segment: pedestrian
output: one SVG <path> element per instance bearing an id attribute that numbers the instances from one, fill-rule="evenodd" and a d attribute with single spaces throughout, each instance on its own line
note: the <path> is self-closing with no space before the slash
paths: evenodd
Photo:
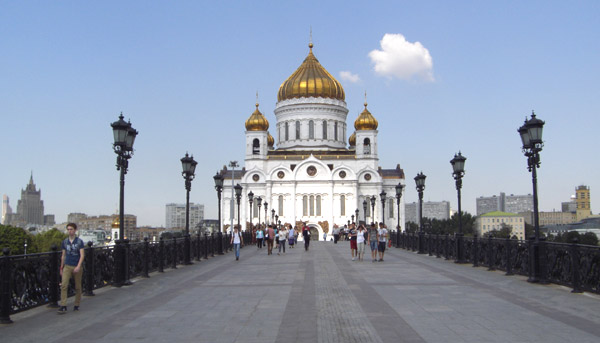
<path id="1" fill-rule="evenodd" d="M 256 231 L 257 249 L 262 249 L 264 236 L 264 231 L 259 224 L 257 231 Z"/>
<path id="2" fill-rule="evenodd" d="M 323 235 L 323 241 L 326 241 L 327 233 L 324 232 Z"/>
<path id="3" fill-rule="evenodd" d="M 234 228 L 230 242 L 231 245 L 232 243 L 234 248 L 236 259 L 236 261 L 239 260 L 240 252 L 240 248 L 243 244 L 243 240 L 242 240 L 240 231 L 239 230 L 239 226 L 235 225 Z"/>
<path id="4" fill-rule="evenodd" d="M 306 251 L 310 250 L 309 249 L 310 241 L 310 228 L 308 227 L 306 222 L 304 222 L 303 225 L 302 232 L 304 240 L 305 250 Z"/>
<path id="5" fill-rule="evenodd" d="M 366 231 L 363 225 L 362 224 L 358 226 L 357 235 L 357 250 L 358 260 L 363 262 L 364 258 L 366 233 Z"/>
<path id="6" fill-rule="evenodd" d="M 67 224 L 68 237 L 63 240 L 61 246 L 62 254 L 61 258 L 60 273 L 62 277 L 61 284 L 61 295 L 60 306 L 58 310 L 58 314 L 64 314 L 68 311 L 66 305 L 68 293 L 67 294 L 69 283 L 72 276 L 75 281 L 75 286 L 76 294 L 73 311 L 78 311 L 81 302 L 82 290 L 82 281 L 83 269 L 82 265 L 84 260 L 84 244 L 83 240 L 76 236 L 77 225 L 74 223 Z"/>
<path id="7" fill-rule="evenodd" d="M 352 261 L 355 261 L 357 253 L 357 235 L 355 225 L 353 222 L 350 226 L 349 230 L 350 244 L 352 259 Z"/>
<path id="8" fill-rule="evenodd" d="M 383 262 L 385 260 L 383 259 L 387 241 L 388 235 L 388 231 L 386 227 L 383 223 L 380 223 L 380 228 L 378 231 L 379 242 L 378 244 L 379 258 L 379 262 Z"/>
<path id="9" fill-rule="evenodd" d="M 338 226 L 339 225 L 334 224 L 333 233 L 334 240 L 334 244 L 337 244 L 337 242 L 339 239 L 339 234 L 340 230 Z"/>
<path id="10" fill-rule="evenodd" d="M 284 226 L 282 229 L 281 227 L 278 233 L 278 239 L 279 243 L 278 248 L 278 254 L 279 256 L 283 248 L 283 252 L 285 255 L 285 244 L 288 237 L 288 232 L 286 227 Z"/>
<path id="11" fill-rule="evenodd" d="M 378 241 L 378 231 L 374 223 L 370 223 L 372 224 L 368 230 L 368 239 L 371 251 L 372 258 L 372 262 L 376 262 L 377 261 Z"/>
<path id="12" fill-rule="evenodd" d="M 267 245 L 268 255 L 272 255 L 273 246 L 273 242 L 275 238 L 275 231 L 272 225 L 269 225 L 267 231 L 268 232 L 266 236 L 267 236 Z"/>
<path id="13" fill-rule="evenodd" d="M 292 229 L 291 224 L 290 224 L 288 228 L 289 228 L 288 238 L 289 242 L 289 244 L 290 248 L 294 248 L 295 242 L 295 229 Z"/>

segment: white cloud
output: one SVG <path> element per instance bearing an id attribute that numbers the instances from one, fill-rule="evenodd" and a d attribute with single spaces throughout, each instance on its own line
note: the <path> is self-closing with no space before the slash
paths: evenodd
<path id="1" fill-rule="evenodd" d="M 352 83 L 356 83 L 360 81 L 360 77 L 356 74 L 354 74 L 349 71 L 341 71 L 340 74 L 341 79 Z"/>
<path id="2" fill-rule="evenodd" d="M 373 50 L 368 54 L 374 64 L 374 69 L 377 74 L 391 78 L 407 79 L 418 78 L 428 81 L 434 81 L 433 72 L 433 65 L 432 58 L 427 49 L 419 42 L 412 43 L 407 41 L 402 34 L 392 34 L 386 33 L 380 42 L 381 50 Z"/>

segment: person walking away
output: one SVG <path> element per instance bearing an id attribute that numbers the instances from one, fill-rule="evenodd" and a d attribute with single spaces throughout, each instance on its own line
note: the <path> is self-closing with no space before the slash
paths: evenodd
<path id="1" fill-rule="evenodd" d="M 268 255 L 272 255 L 273 246 L 273 242 L 275 238 L 275 232 L 272 225 L 269 225 L 267 231 L 268 231 L 267 236 L 267 245 Z"/>
<path id="2" fill-rule="evenodd" d="M 388 235 L 388 231 L 384 224 L 380 222 L 380 228 L 378 231 L 379 242 L 378 244 L 379 258 L 379 262 L 383 262 L 385 260 L 383 259 L 387 241 Z"/>
<path id="3" fill-rule="evenodd" d="M 58 314 L 64 314 L 68 311 L 66 305 L 68 293 L 67 293 L 70 280 L 72 276 L 75 281 L 76 296 L 73 310 L 78 312 L 81 301 L 82 289 L 82 281 L 83 269 L 82 265 L 84 260 L 84 244 L 83 240 L 76 236 L 77 225 L 74 223 L 67 224 L 68 237 L 61 242 L 62 257 L 61 255 L 60 275 L 62 276 L 61 285 L 61 295 L 60 306 L 58 310 Z"/>
<path id="4" fill-rule="evenodd" d="M 234 228 L 234 233 L 233 231 L 231 239 L 229 244 L 233 244 L 234 249 L 236 258 L 236 261 L 239 260 L 240 252 L 240 248 L 243 243 L 242 244 L 241 234 L 238 227 L 237 224 Z"/>
<path id="5" fill-rule="evenodd" d="M 339 238 L 339 226 L 334 224 L 333 232 L 334 244 L 337 244 L 337 242 Z"/>
<path id="6" fill-rule="evenodd" d="M 279 244 L 278 247 L 278 255 L 280 255 L 283 248 L 283 252 L 285 255 L 285 244 L 288 237 L 288 232 L 286 227 L 285 226 L 279 230 L 278 235 Z"/>
<path id="7" fill-rule="evenodd" d="M 288 237 L 289 243 L 290 248 L 294 248 L 295 242 L 295 229 L 292 229 L 290 224 L 289 229 Z"/>
<path id="8" fill-rule="evenodd" d="M 372 258 L 372 262 L 376 262 L 377 261 L 378 241 L 378 231 L 374 223 L 370 223 L 372 224 L 368 230 L 368 239 L 371 251 Z"/>
<path id="9" fill-rule="evenodd" d="M 359 262 L 364 260 L 365 245 L 366 237 L 366 230 L 365 230 L 363 225 L 362 224 L 358 226 L 357 235 L 357 252 Z"/>
<path id="10" fill-rule="evenodd" d="M 310 229 L 307 225 L 306 223 L 307 222 L 303 223 L 302 233 L 303 235 L 305 248 L 305 252 L 309 250 L 310 240 Z"/>
<path id="11" fill-rule="evenodd" d="M 350 244 L 352 259 L 352 261 L 355 261 L 357 254 L 357 234 L 354 222 L 352 225 L 351 223 L 349 230 Z"/>
<path id="12" fill-rule="evenodd" d="M 259 226 L 256 232 L 257 248 L 257 250 L 262 248 L 264 236 L 264 232 L 262 228 Z"/>

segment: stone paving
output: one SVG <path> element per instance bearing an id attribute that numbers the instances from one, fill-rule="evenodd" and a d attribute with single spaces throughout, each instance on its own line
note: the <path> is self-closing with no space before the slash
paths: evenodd
<path id="1" fill-rule="evenodd" d="M 600 295 L 574 294 L 567 288 L 555 285 L 531 285 L 521 276 L 506 276 L 501 272 L 457 264 L 441 259 L 393 248 L 385 253 L 385 262 L 351 261 L 349 242 L 312 242 L 309 252 L 304 251 L 301 241 L 299 247 L 287 250 L 287 254 L 267 256 L 266 250 L 248 246 L 242 249 L 240 261 L 236 261 L 232 253 L 152 275 L 149 279 L 136 279 L 131 287 L 97 289 L 95 297 L 84 297 L 80 312 L 71 312 L 73 299 L 69 299 L 69 314 L 57 315 L 55 310 L 42 307 L 12 316 L 14 324 L 0 325 L 0 342 L 171 342 L 332 342 L 600 342 Z"/>

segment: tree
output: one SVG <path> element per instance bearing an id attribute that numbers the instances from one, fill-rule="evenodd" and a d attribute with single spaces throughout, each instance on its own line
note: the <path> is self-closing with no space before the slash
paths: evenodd
<path id="1" fill-rule="evenodd" d="M 418 232 L 419 229 L 418 224 L 417 224 L 413 222 L 407 222 L 405 226 L 405 231 L 408 233 L 413 233 Z"/>
<path id="2" fill-rule="evenodd" d="M 39 234 L 35 238 L 35 242 L 38 252 L 47 252 L 51 251 L 52 245 L 56 245 L 60 251 L 62 241 L 69 236 L 68 235 L 55 228 L 50 230 Z"/>
<path id="3" fill-rule="evenodd" d="M 7 247 L 10 249 L 10 255 L 17 255 L 24 254 L 24 244 L 26 240 L 29 248 L 34 239 L 33 236 L 24 230 L 25 229 L 10 226 L 0 225 L 0 249 Z M 36 252 L 35 247 L 32 246 L 33 250 L 28 250 L 28 252 Z"/>

